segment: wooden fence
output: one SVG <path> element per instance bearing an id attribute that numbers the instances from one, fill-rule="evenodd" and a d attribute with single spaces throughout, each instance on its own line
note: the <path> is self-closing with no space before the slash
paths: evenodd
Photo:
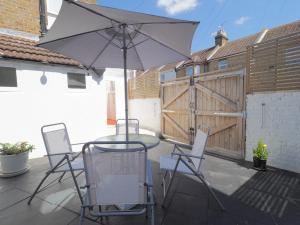
<path id="1" fill-rule="evenodd" d="M 161 86 L 161 105 L 162 109 L 161 124 L 162 133 L 165 137 L 188 143 L 193 143 L 195 133 L 198 128 L 205 130 L 210 127 L 210 136 L 208 142 L 208 150 L 212 152 L 236 158 L 244 158 L 245 125 L 244 108 L 245 87 L 244 78 L 245 70 L 240 68 L 232 68 L 229 70 L 217 71 L 201 74 L 200 76 L 186 77 L 162 83 Z"/>
<path id="2" fill-rule="evenodd" d="M 295 33 L 291 34 L 258 44 L 253 45 L 248 47 L 247 52 L 247 72 L 248 78 L 247 93 L 260 92 L 273 91 L 296 90 L 300 90 L 300 31 Z"/>

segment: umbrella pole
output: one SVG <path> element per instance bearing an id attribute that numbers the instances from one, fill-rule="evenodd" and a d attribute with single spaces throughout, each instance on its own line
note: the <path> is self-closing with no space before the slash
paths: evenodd
<path id="1" fill-rule="evenodd" d="M 128 98 L 127 81 L 127 54 L 126 37 L 125 31 L 126 27 L 126 24 L 122 24 L 123 32 L 123 53 L 124 71 L 124 80 L 125 98 L 125 113 L 126 131 L 126 141 L 130 140 L 129 139 L 128 130 Z"/>

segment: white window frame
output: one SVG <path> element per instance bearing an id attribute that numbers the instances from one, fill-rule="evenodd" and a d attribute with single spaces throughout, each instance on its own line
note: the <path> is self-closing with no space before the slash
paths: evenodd
<path id="1" fill-rule="evenodd" d="M 196 75 L 200 75 L 201 71 L 201 66 L 202 65 L 198 64 L 194 66 L 194 74 Z M 198 67 L 198 72 L 197 70 Z"/>
<path id="2" fill-rule="evenodd" d="M 0 68 L 11 68 L 15 69 L 16 82 L 17 86 L 15 87 L 0 86 L 0 92 L 13 92 L 18 91 L 20 90 L 18 73 L 17 69 L 15 67 L 7 66 L 0 66 Z"/>
<path id="3" fill-rule="evenodd" d="M 190 77 L 194 75 L 194 69 L 192 65 L 185 67 L 185 76 L 189 76 Z M 189 71 L 187 70 L 191 68 L 192 70 L 192 74 L 189 75 L 187 72 Z"/>
<path id="4" fill-rule="evenodd" d="M 85 73 L 75 72 L 68 72 L 67 75 L 67 89 L 71 91 L 79 92 L 83 92 L 88 89 L 87 82 L 87 78 Z M 82 75 L 84 76 L 85 86 L 84 88 L 74 87 L 70 87 L 69 84 L 69 75 L 72 75 L 70 74 L 75 75 L 73 74 L 78 74 L 78 76 L 82 76 Z"/>
<path id="5" fill-rule="evenodd" d="M 227 59 L 222 59 L 218 61 L 218 69 L 220 70 L 227 69 L 229 64 Z"/>
<path id="6" fill-rule="evenodd" d="M 160 72 L 159 73 L 159 82 L 162 82 L 171 80 L 176 79 L 176 72 L 172 69 L 168 70 Z M 164 76 L 164 79 L 163 80 L 161 79 L 162 75 L 164 75 L 169 72 L 174 72 L 174 76 L 175 74 L 174 78 L 166 80 Z"/>

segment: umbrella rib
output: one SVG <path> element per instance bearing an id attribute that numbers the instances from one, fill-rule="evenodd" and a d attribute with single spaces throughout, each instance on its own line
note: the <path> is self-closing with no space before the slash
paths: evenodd
<path id="1" fill-rule="evenodd" d="M 174 49 L 159 41 L 153 38 L 149 35 L 142 32 L 138 30 L 134 30 L 137 32 L 143 35 L 144 35 L 154 41 L 167 48 L 175 52 L 180 55 L 185 56 L 183 57 L 187 57 L 187 59 L 191 59 L 190 57 L 185 55 L 186 54 L 181 53 L 178 51 Z"/>
<path id="2" fill-rule="evenodd" d="M 190 24 L 188 23 L 195 25 L 193 24 L 198 24 L 201 22 L 197 21 L 176 21 L 178 22 L 172 21 L 174 22 L 168 21 L 170 22 L 152 22 L 136 23 L 131 23 L 127 25 L 143 25 L 158 24 Z"/>
<path id="3" fill-rule="evenodd" d="M 135 50 L 135 51 L 137 55 L 138 59 L 139 60 L 142 67 L 142 70 L 144 70 L 144 66 L 142 61 L 135 47 L 132 48 Z M 133 39 L 131 37 L 129 33 L 128 34 L 128 35 L 130 39 L 130 40 L 133 44 Z"/>
<path id="4" fill-rule="evenodd" d="M 96 11 L 82 5 L 78 3 L 73 0 L 65 0 L 68 2 L 75 5 L 88 11 L 94 14 L 98 15 L 111 21 L 113 21 L 120 24 L 121 22 L 119 21 L 104 15 Z"/>
<path id="5" fill-rule="evenodd" d="M 149 40 L 151 38 L 147 37 L 146 39 L 135 44 L 134 44 L 127 49 L 129 49 L 134 48 L 139 45 Z"/>
<path id="6" fill-rule="evenodd" d="M 98 54 L 92 62 L 88 68 L 88 71 L 90 69 L 97 60 L 103 53 L 107 48 L 113 40 L 117 34 L 113 35 L 115 36 L 111 36 L 113 37 L 108 41 L 104 47 Z"/>
<path id="7" fill-rule="evenodd" d="M 97 34 L 104 39 L 108 41 L 110 41 L 110 39 L 97 32 L 95 33 Z M 122 48 L 113 42 L 112 43 L 113 45 L 118 48 L 122 49 Z"/>
<path id="8" fill-rule="evenodd" d="M 108 27 L 106 28 L 93 30 L 91 31 L 81 33 L 72 35 L 65 37 L 60 38 L 53 40 L 37 44 L 37 46 L 41 46 L 42 45 L 47 44 L 58 41 L 70 38 L 75 37 L 82 35 L 88 34 L 90 33 L 102 31 L 104 30 L 114 28 L 112 27 Z"/>

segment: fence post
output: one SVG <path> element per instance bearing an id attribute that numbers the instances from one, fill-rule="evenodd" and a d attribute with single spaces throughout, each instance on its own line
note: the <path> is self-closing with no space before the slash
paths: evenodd
<path id="1" fill-rule="evenodd" d="M 193 144 L 194 142 L 195 131 L 196 121 L 196 116 L 195 112 L 196 108 L 196 91 L 194 85 L 195 79 L 194 81 L 194 76 L 191 76 L 189 86 L 190 84 L 189 91 L 189 97 L 190 105 L 189 103 L 190 109 L 190 116 L 189 121 L 190 119 L 189 125 L 190 123 L 189 134 L 190 144 Z"/>

